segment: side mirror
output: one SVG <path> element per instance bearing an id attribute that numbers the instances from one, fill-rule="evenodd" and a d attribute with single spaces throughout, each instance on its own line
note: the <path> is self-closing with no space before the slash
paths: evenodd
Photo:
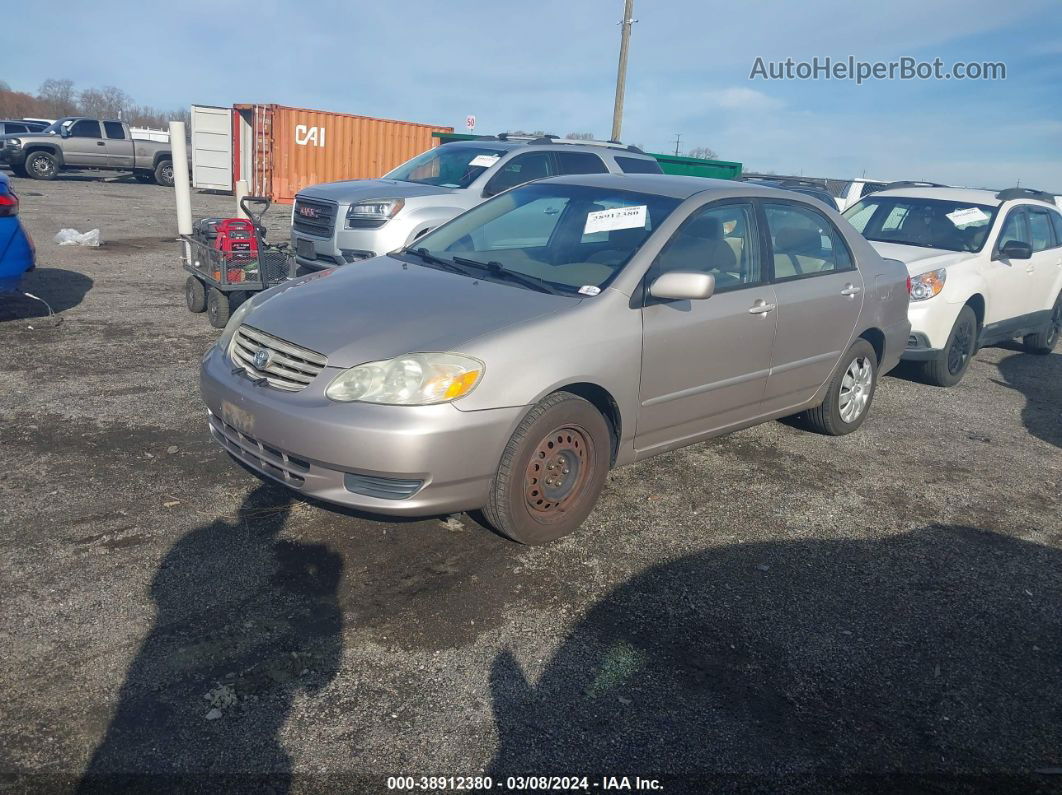
<path id="1" fill-rule="evenodd" d="M 60 137 L 66 138 L 71 136 L 71 132 L 70 127 L 66 126 L 62 126 L 60 129 Z"/>
<path id="2" fill-rule="evenodd" d="M 649 289 L 649 294 L 655 298 L 665 300 L 702 300 L 710 298 L 713 294 L 715 289 L 715 277 L 710 274 L 696 272 L 672 271 L 663 274 L 654 280 Z"/>
<path id="3" fill-rule="evenodd" d="M 1025 242 L 1014 240 L 1007 240 L 999 252 L 999 257 L 1003 259 L 1009 259 L 1026 260 L 1031 258 L 1033 252 L 1030 244 Z"/>

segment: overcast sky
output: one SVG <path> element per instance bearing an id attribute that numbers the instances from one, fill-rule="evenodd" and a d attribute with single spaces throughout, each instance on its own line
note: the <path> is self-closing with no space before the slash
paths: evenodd
<path id="1" fill-rule="evenodd" d="M 1057 0 L 898 0 L 875 4 L 817 0 L 636 0 L 622 139 L 654 151 L 673 151 L 675 133 L 682 133 L 681 149 L 704 145 L 752 169 L 822 176 L 921 179 L 985 186 L 1027 185 L 1062 192 L 1062 8 Z M 70 77 L 81 87 L 115 84 L 144 104 L 172 107 L 190 104 L 276 103 L 454 126 L 462 130 L 468 113 L 478 117 L 477 133 L 519 128 L 555 132 L 588 131 L 607 139 L 610 130 L 622 0 L 506 2 L 476 0 L 352 2 L 262 0 L 256 3 L 190 2 L 171 4 L 55 1 L 21 4 L 17 17 L 0 27 L 0 77 L 19 90 L 33 91 L 47 77 Z M 921 60 L 1006 62 L 1006 81 L 877 81 L 858 86 L 853 82 L 749 80 L 754 61 L 849 57 L 870 61 L 911 56 Z M 178 23 L 166 17 L 173 7 L 183 8 Z"/>

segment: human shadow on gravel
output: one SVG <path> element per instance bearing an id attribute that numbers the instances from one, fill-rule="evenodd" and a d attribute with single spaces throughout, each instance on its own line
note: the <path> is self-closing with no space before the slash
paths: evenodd
<path id="1" fill-rule="evenodd" d="M 1006 385 L 1022 393 L 1026 400 L 1022 413 L 1023 424 L 1031 434 L 1062 449 L 1062 354 L 1055 352 L 1045 356 L 1019 353 L 1002 360 L 998 366 Z"/>
<path id="2" fill-rule="evenodd" d="M 664 775 L 670 792 L 715 787 L 819 791 L 976 790 L 1043 787 L 1058 782 L 1035 771 L 1062 766 L 1062 555 L 1055 549 L 968 527 L 937 525 L 881 541 L 782 541 L 715 548 L 652 568 L 613 591 L 587 614 L 532 684 L 510 652 L 494 660 L 490 681 L 499 745 L 489 770 L 496 781 L 508 775 Z"/>
<path id="3" fill-rule="evenodd" d="M 128 670 L 113 717 L 82 778 L 80 791 L 207 789 L 216 790 L 288 791 L 293 764 L 278 738 L 297 692 L 316 693 L 335 677 L 342 653 L 342 619 L 336 596 L 343 568 L 340 556 L 324 545 L 277 539 L 291 510 L 290 496 L 281 486 L 262 484 L 247 497 L 236 516 L 220 519 L 195 529 L 177 541 L 163 559 L 150 590 L 157 609 L 155 623 Z"/>
<path id="4" fill-rule="evenodd" d="M 90 277 L 75 271 L 59 268 L 39 268 L 25 274 L 22 280 L 21 289 L 38 297 L 48 304 L 56 314 L 80 304 L 95 282 Z M 16 293 L 0 293 L 0 322 L 47 316 L 49 312 L 41 302 Z"/>

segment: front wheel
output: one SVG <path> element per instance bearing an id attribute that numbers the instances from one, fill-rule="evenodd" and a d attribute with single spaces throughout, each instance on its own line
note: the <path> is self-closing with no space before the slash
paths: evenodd
<path id="1" fill-rule="evenodd" d="M 30 153 L 25 162 L 25 170 L 30 178 L 41 180 L 50 180 L 54 179 L 58 172 L 58 160 L 48 152 L 40 151 Z"/>
<path id="2" fill-rule="evenodd" d="M 1040 355 L 1046 355 L 1052 352 L 1062 332 L 1062 294 L 1060 294 L 1055 303 L 1048 326 L 1040 332 L 1023 337 L 1023 345 L 1028 352 Z"/>
<path id="3" fill-rule="evenodd" d="M 860 338 L 850 347 L 830 384 L 823 403 L 805 413 L 804 418 L 808 429 L 825 435 L 838 436 L 853 432 L 861 426 L 867 417 L 876 389 L 878 364 L 876 351 L 868 341 Z"/>
<path id="4" fill-rule="evenodd" d="M 206 289 L 204 283 L 194 276 L 189 276 L 186 280 L 185 290 L 186 304 L 189 311 L 193 313 L 200 313 L 206 310 L 207 306 L 207 302 Z"/>
<path id="5" fill-rule="evenodd" d="M 154 178 L 156 183 L 162 186 L 169 187 L 173 187 L 175 183 L 173 165 L 170 160 L 162 160 L 157 165 L 154 171 Z"/>
<path id="6" fill-rule="evenodd" d="M 208 292 L 206 309 L 209 322 L 215 328 L 222 329 L 226 326 L 230 315 L 230 305 L 227 296 L 221 291 L 214 287 L 211 287 Z"/>
<path id="7" fill-rule="evenodd" d="M 960 383 L 977 349 L 978 329 L 977 318 L 971 307 L 965 305 L 959 313 L 944 349 L 938 357 L 922 364 L 922 377 L 929 384 L 942 387 L 950 387 Z"/>
<path id="8" fill-rule="evenodd" d="M 489 523 L 510 539 L 525 544 L 542 544 L 572 533 L 590 514 L 605 484 L 611 458 L 611 432 L 608 422 L 591 403 L 571 393 L 559 392 L 547 397 L 532 409 L 517 428 L 506 447 L 490 489 L 489 501 L 483 512 Z"/>

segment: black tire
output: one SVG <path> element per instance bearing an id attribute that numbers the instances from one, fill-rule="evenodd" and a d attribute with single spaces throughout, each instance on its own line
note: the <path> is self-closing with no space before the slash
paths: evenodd
<path id="1" fill-rule="evenodd" d="M 1052 352 L 1062 333 L 1062 294 L 1060 294 L 1055 303 L 1049 324 L 1043 331 L 1023 337 L 1023 346 L 1028 352 L 1040 355 L 1046 355 Z"/>
<path id="2" fill-rule="evenodd" d="M 608 422 L 591 403 L 571 393 L 559 392 L 549 396 L 533 407 L 517 428 L 506 447 L 491 486 L 488 505 L 483 508 L 484 517 L 498 531 L 516 542 L 531 545 L 547 543 L 575 531 L 590 514 L 604 486 L 610 465 L 612 435 Z"/>
<path id="3" fill-rule="evenodd" d="M 251 297 L 252 293 L 249 291 L 235 291 L 228 294 L 229 303 L 230 307 L 230 311 L 234 311 L 247 300 Z"/>
<path id="4" fill-rule="evenodd" d="M 809 430 L 825 435 L 840 436 L 856 431 L 864 422 L 870 411 L 878 379 L 878 361 L 876 351 L 866 339 L 857 339 L 842 359 L 839 367 L 830 384 L 825 398 L 820 405 L 804 413 L 801 424 Z"/>
<path id="5" fill-rule="evenodd" d="M 59 170 L 59 164 L 57 158 L 48 152 L 39 150 L 30 153 L 25 160 L 24 168 L 29 178 L 41 180 L 51 180 L 55 178 Z"/>
<path id="6" fill-rule="evenodd" d="M 960 311 L 944 349 L 939 357 L 922 363 L 921 370 L 922 379 L 928 384 L 943 387 L 950 387 L 960 383 L 977 351 L 978 327 L 976 315 L 971 307 L 965 305 Z"/>
<path id="7" fill-rule="evenodd" d="M 171 160 L 164 159 L 159 161 L 154 170 L 154 181 L 159 185 L 166 187 L 173 187 L 175 183 L 173 165 Z"/>
<path id="8" fill-rule="evenodd" d="M 207 301 L 206 288 L 203 282 L 193 276 L 189 276 L 186 281 L 185 288 L 186 305 L 189 311 L 193 313 L 200 313 L 206 310 L 207 306 Z"/>
<path id="9" fill-rule="evenodd" d="M 223 329 L 226 325 L 230 316 L 230 305 L 227 296 L 215 287 L 210 287 L 207 293 L 207 304 L 206 308 L 208 320 L 213 327 Z"/>

